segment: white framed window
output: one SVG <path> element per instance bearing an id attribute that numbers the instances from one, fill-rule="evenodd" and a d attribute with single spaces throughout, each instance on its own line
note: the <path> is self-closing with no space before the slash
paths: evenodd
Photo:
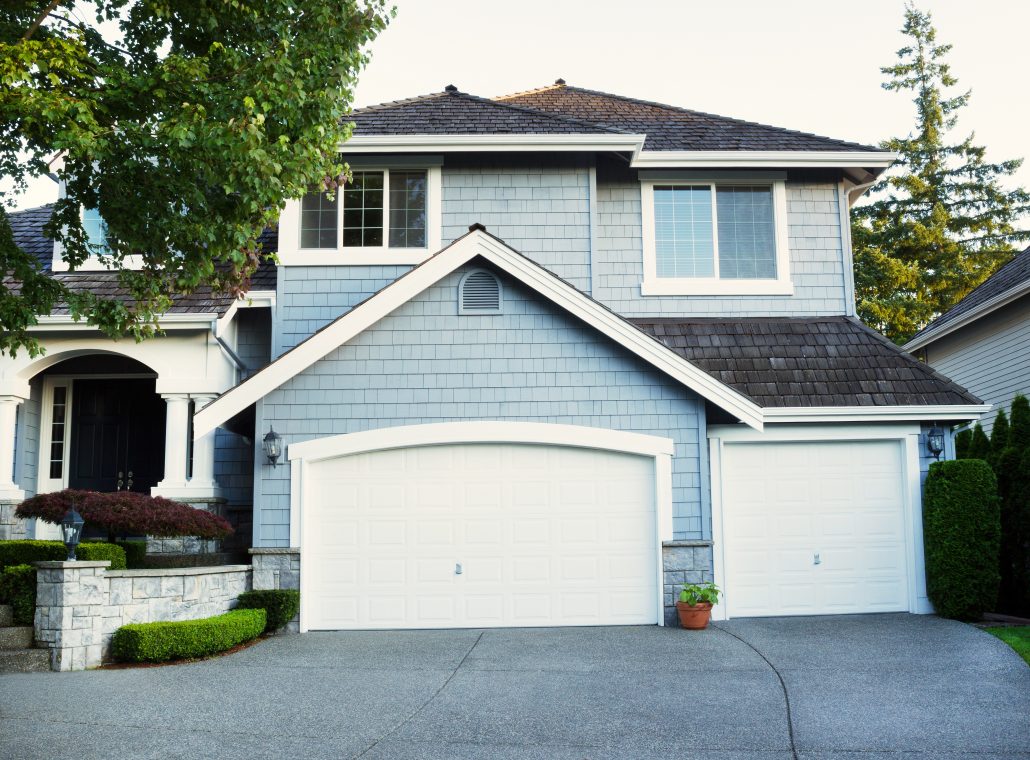
<path id="1" fill-rule="evenodd" d="M 642 182 L 642 214 L 644 277 L 641 287 L 642 295 L 789 295 L 793 293 L 788 254 L 785 185 L 783 181 L 672 181 L 649 179 Z"/>
<path id="2" fill-rule="evenodd" d="M 143 257 L 139 255 L 124 256 L 120 263 L 100 260 L 99 256 L 109 253 L 108 236 L 108 226 L 98 209 L 82 207 L 80 211 L 81 222 L 90 254 L 77 269 L 77 271 L 111 271 L 121 268 L 139 270 L 143 265 Z M 55 242 L 51 269 L 56 272 L 65 272 L 71 268 L 63 258 L 63 245 L 59 242 Z M 64 185 L 62 184 L 60 194 L 64 197 Z"/>
<path id="3" fill-rule="evenodd" d="M 325 193 L 313 193 L 287 204 L 280 219 L 279 259 L 284 264 L 366 265 L 371 264 L 418 264 L 440 248 L 440 215 L 441 171 L 439 167 L 353 167 L 351 181 L 340 187 L 331 198 Z"/>

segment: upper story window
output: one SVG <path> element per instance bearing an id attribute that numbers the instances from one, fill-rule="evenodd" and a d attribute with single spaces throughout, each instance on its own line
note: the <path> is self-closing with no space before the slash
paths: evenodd
<path id="1" fill-rule="evenodd" d="M 82 226 L 86 236 L 87 241 L 92 251 L 97 252 L 106 252 L 107 248 L 107 226 L 98 209 L 92 208 L 84 208 L 82 212 Z"/>
<path id="2" fill-rule="evenodd" d="M 313 193 L 287 206 L 280 221 L 279 258 L 286 264 L 417 264 L 439 248 L 440 224 L 439 197 L 440 193 L 440 171 L 438 167 L 414 168 L 353 169 L 351 181 L 341 186 L 331 198 L 325 193 Z"/>
<path id="3" fill-rule="evenodd" d="M 646 181 L 641 184 L 644 242 L 644 280 L 641 287 L 643 295 L 713 295 L 792 294 L 787 246 L 785 190 L 783 181 L 760 183 L 686 181 L 682 182 Z"/>

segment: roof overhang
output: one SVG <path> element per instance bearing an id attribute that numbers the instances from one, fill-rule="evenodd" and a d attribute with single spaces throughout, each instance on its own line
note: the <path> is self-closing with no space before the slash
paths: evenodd
<path id="1" fill-rule="evenodd" d="M 743 394 L 717 380 L 632 324 L 487 233 L 481 226 L 475 225 L 471 231 L 295 347 L 243 382 L 197 412 L 194 418 L 194 437 L 200 437 L 227 421 L 374 324 L 473 258 L 480 257 L 598 331 L 701 396 L 751 427 L 761 430 L 763 422 L 762 409 Z"/>
<path id="2" fill-rule="evenodd" d="M 635 153 L 641 149 L 645 139 L 644 135 L 603 133 L 599 134 L 533 134 L 445 135 L 420 134 L 392 136 L 387 135 L 353 136 L 339 147 L 343 154 L 413 152 L 426 151 L 473 152 L 628 152 Z"/>
<path id="3" fill-rule="evenodd" d="M 868 406 L 816 407 L 767 407 L 763 409 L 763 417 L 766 424 L 783 423 L 871 422 L 914 421 L 966 421 L 978 419 L 992 408 L 990 404 L 971 404 L 967 405 L 921 405 L 872 407 Z"/>
<path id="4" fill-rule="evenodd" d="M 158 320 L 159 328 L 166 331 L 171 330 L 206 330 L 211 329 L 212 323 L 219 319 L 220 315 L 216 313 L 175 313 L 161 315 Z M 28 329 L 32 332 L 79 331 L 99 331 L 99 328 L 84 321 L 76 321 L 71 315 L 47 315 L 38 317 L 38 323 Z"/>
<path id="5" fill-rule="evenodd" d="M 924 347 L 953 332 L 974 322 L 992 312 L 1030 293 L 1030 280 L 1017 285 L 982 303 L 960 316 L 950 320 L 936 328 L 932 328 L 914 338 L 901 347 L 910 352 Z"/>
<path id="6" fill-rule="evenodd" d="M 897 160 L 900 154 L 883 151 L 748 151 L 744 150 L 724 151 L 654 151 L 642 150 L 633 156 L 631 165 L 640 168 L 748 168 L 760 167 L 781 168 L 840 168 L 885 169 Z"/>

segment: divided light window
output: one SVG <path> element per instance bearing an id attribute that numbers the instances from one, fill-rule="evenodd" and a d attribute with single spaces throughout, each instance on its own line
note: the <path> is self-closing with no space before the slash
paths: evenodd
<path id="1" fill-rule="evenodd" d="M 313 193 L 303 197 L 301 205 L 301 249 L 335 249 L 341 246 L 341 227 L 343 248 L 425 248 L 427 244 L 427 170 L 382 171 L 353 171 L 352 181 L 340 187 L 331 201 L 326 193 Z"/>
<path id="2" fill-rule="evenodd" d="M 655 274 L 660 278 L 705 278 L 761 280 L 777 278 L 776 235 L 773 206 L 773 190 L 771 186 L 705 185 L 654 185 Z"/>

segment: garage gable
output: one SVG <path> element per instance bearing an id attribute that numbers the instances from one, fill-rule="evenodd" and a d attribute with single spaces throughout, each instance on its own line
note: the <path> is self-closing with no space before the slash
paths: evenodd
<path id="1" fill-rule="evenodd" d="M 718 381 L 621 317 L 487 233 L 481 225 L 473 225 L 470 232 L 289 351 L 251 377 L 199 411 L 194 418 L 194 436 L 200 437 L 256 402 L 281 385 L 394 311 L 400 306 L 473 259 L 479 257 L 543 297 L 557 304 L 566 311 L 717 406 L 757 429 L 762 429 L 762 409 L 741 393 Z"/>

